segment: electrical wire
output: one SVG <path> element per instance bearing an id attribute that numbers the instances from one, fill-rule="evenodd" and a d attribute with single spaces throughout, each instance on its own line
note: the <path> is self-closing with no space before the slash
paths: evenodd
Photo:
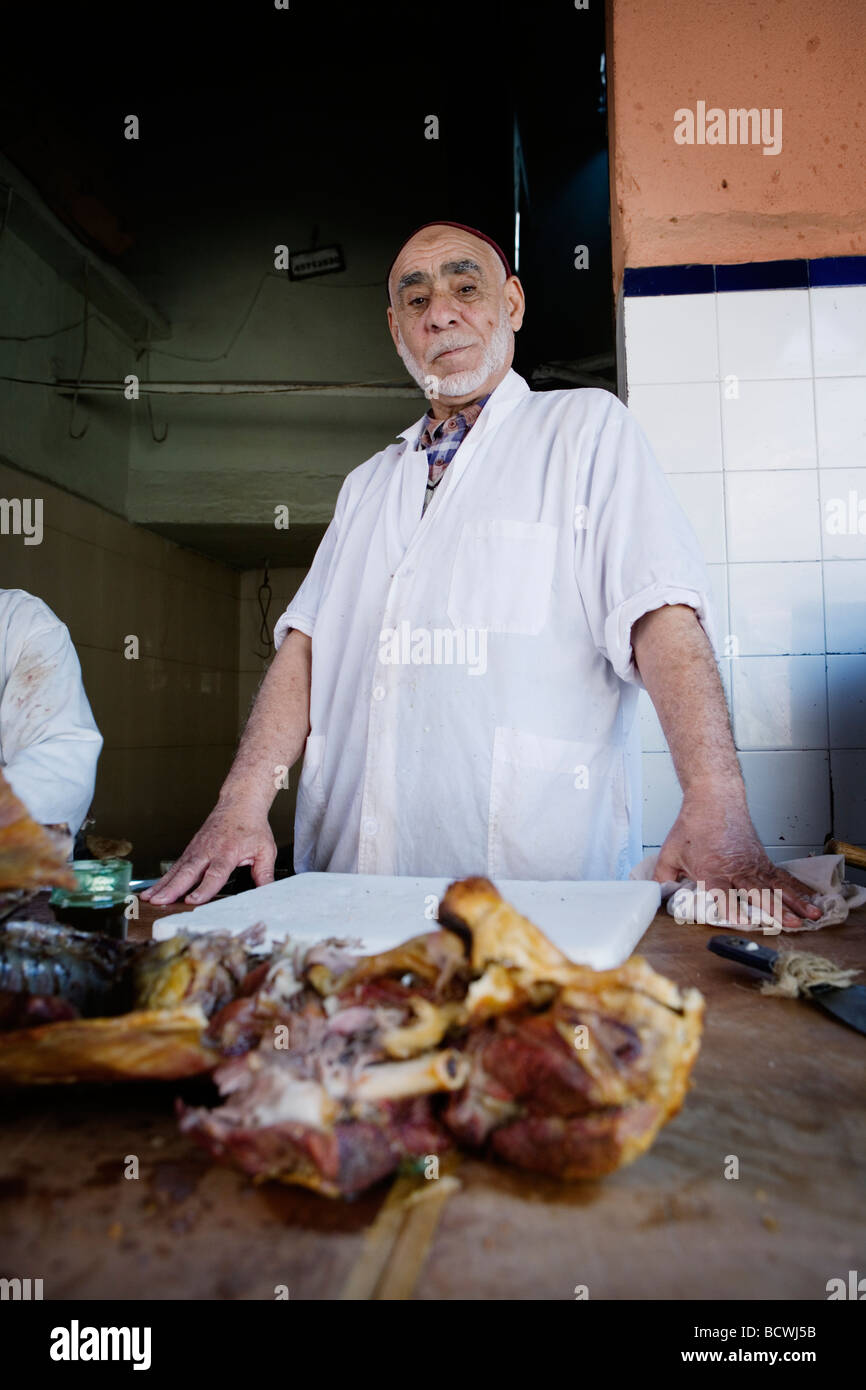
<path id="1" fill-rule="evenodd" d="M 149 345 L 150 352 L 156 352 L 163 356 L 178 360 L 205 363 L 214 363 L 225 359 L 229 354 L 251 315 L 265 281 L 268 277 L 281 278 L 275 272 L 265 271 L 258 282 L 255 292 L 238 326 L 233 333 L 226 348 L 220 353 L 214 356 L 197 356 L 185 354 L 181 354 Z"/>
<path id="2" fill-rule="evenodd" d="M 84 321 L 83 317 L 70 324 L 57 329 L 42 333 L 26 335 L 10 335 L 4 334 L 0 335 L 0 341 L 7 342 L 27 342 L 51 338 L 80 327 Z"/>
<path id="3" fill-rule="evenodd" d="M 57 385 L 56 381 L 41 379 L 16 377 L 4 375 L 0 375 L 0 382 L 15 384 L 31 384 L 52 389 L 56 389 Z"/>
<path id="4" fill-rule="evenodd" d="M 234 399 L 256 395 L 264 397 L 299 395 L 316 395 L 321 387 L 322 391 L 331 391 L 348 386 L 353 387 L 393 388 L 400 385 L 401 394 L 411 393 L 414 397 L 416 393 L 409 382 L 395 383 L 391 377 L 371 381 L 343 383 L 336 382 L 316 383 L 305 382 L 294 386 L 292 390 L 281 389 L 281 383 L 265 383 L 270 389 L 266 391 L 248 391 L 239 389 L 226 392 L 201 391 L 167 392 L 161 394 L 208 396 L 212 399 Z M 71 379 L 61 378 L 48 379 L 38 378 L 25 378 L 0 374 L 0 383 L 33 385 L 54 390 L 67 391 L 75 388 L 71 384 Z M 89 395 L 95 383 L 82 380 L 79 390 Z M 112 391 L 119 394 L 125 390 L 123 381 L 112 382 Z M 105 382 L 96 383 L 96 390 L 105 391 Z M 192 388 L 206 383 L 182 383 Z M 140 384 L 147 387 L 150 383 L 146 377 Z M 242 383 L 231 383 L 240 387 L 256 383 Z M 207 385 L 219 384 L 208 381 Z"/>
<path id="5" fill-rule="evenodd" d="M 238 326 L 233 333 L 226 348 L 220 353 L 214 356 L 199 356 L 174 352 L 170 350 L 151 345 L 150 351 L 176 360 L 209 364 L 224 360 L 230 353 L 250 317 L 258 299 L 265 281 L 270 277 L 284 282 L 286 277 L 278 272 L 269 270 L 262 274 L 252 298 Z M 293 284 L 306 283 L 316 285 L 320 288 L 347 290 L 381 287 L 381 282 L 371 282 L 359 285 L 320 285 L 316 276 L 309 281 L 288 282 Z"/>
<path id="6" fill-rule="evenodd" d="M 384 290 L 386 287 L 384 279 L 371 282 L 365 282 L 356 285 L 332 284 L 319 277 L 310 277 L 310 280 L 293 281 L 294 284 L 307 284 L 315 288 L 345 291 L 360 289 L 373 288 Z"/>
<path id="7" fill-rule="evenodd" d="M 84 316 L 68 325 L 42 333 L 23 335 L 0 334 L 0 342 L 15 342 L 22 343 L 49 339 L 78 328 L 84 323 Z M 0 240 L 1 242 L 8 226 L 9 216 L 13 198 L 13 189 L 11 185 L 6 185 L 7 194 L 2 223 L 0 223 Z M 126 347 L 128 340 L 122 339 L 115 325 L 108 320 L 103 318 L 97 311 L 93 311 L 91 317 L 114 334 Z M 8 380 L 12 378 L 2 378 Z"/>
<path id="8" fill-rule="evenodd" d="M 260 279 L 252 300 L 223 352 L 213 357 L 203 357 L 173 352 L 150 344 L 150 351 L 176 360 L 203 363 L 214 363 L 225 359 L 230 353 L 247 322 L 254 308 L 264 282 L 266 278 L 284 279 L 278 272 L 266 271 Z M 0 342 L 13 342 L 22 343 L 49 339 L 74 330 L 82 326 L 85 318 L 81 317 L 71 323 L 45 332 L 23 335 L 0 334 Z M 316 277 L 308 282 L 301 281 L 292 283 L 308 283 L 323 289 L 347 291 L 370 288 L 381 288 L 381 282 L 372 282 L 356 285 L 341 285 L 321 284 Z M 127 345 L 115 325 L 94 310 L 89 317 L 113 332 L 115 336 Z M 32 381 L 26 384 L 52 384 Z M 0 227 L 0 237 L 5 226 L 5 221 Z M 15 380 L 12 378 L 0 378 L 6 380 Z"/>
<path id="9" fill-rule="evenodd" d="M 23 343 L 40 340 L 46 340 L 81 327 L 85 321 L 83 316 L 77 320 L 60 328 L 41 333 L 25 335 L 8 335 L 0 334 L 0 342 L 14 342 Z M 128 349 L 131 339 L 107 319 L 91 306 L 89 317 L 91 322 L 99 324 L 114 335 L 115 339 L 124 347 Z M 32 382 L 31 384 L 45 384 L 52 385 L 55 383 L 46 383 Z"/>

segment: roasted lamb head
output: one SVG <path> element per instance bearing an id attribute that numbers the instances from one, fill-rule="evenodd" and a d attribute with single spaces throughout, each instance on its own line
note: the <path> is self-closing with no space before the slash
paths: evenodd
<path id="1" fill-rule="evenodd" d="M 505 902 L 487 879 L 475 878 L 452 884 L 441 903 L 439 918 L 465 941 L 475 978 L 467 994 L 468 1027 L 459 1045 L 471 1066 L 466 1087 L 450 1098 L 442 1120 L 463 1147 L 484 1149 L 514 1165 L 568 1179 L 598 1177 L 632 1161 L 649 1147 L 662 1125 L 681 1108 L 700 1041 L 704 1000 L 694 988 L 682 991 L 636 955 L 614 970 L 598 971 L 571 962 L 530 922 Z"/>

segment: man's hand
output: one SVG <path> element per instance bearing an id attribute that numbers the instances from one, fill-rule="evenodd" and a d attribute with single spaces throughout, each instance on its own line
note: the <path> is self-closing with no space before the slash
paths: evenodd
<path id="1" fill-rule="evenodd" d="M 221 802 L 215 808 L 189 844 L 181 857 L 158 883 L 141 894 L 141 898 L 158 906 L 173 903 L 186 894 L 185 901 L 194 904 L 207 903 L 218 893 L 236 866 L 251 866 L 254 883 L 259 886 L 273 881 L 276 847 L 266 809 L 246 803 Z M 196 885 L 196 891 L 188 892 Z"/>
<path id="2" fill-rule="evenodd" d="M 805 918 L 816 920 L 822 914 L 811 900 L 813 890 L 771 862 L 758 838 L 744 804 L 733 807 L 723 800 L 686 796 L 677 819 L 660 851 L 654 877 L 656 881 L 665 882 L 688 879 L 704 883 L 707 890 L 720 889 L 727 895 L 731 889 L 780 891 L 782 897 L 781 926 L 788 930 L 802 929 Z"/>
<path id="3" fill-rule="evenodd" d="M 297 629 L 291 630 L 273 660 L 259 692 L 233 764 L 221 790 L 217 805 L 171 870 L 141 897 L 159 907 L 176 901 L 185 894 L 187 903 L 207 903 L 218 893 L 235 867 L 250 866 L 257 887 L 273 881 L 276 847 L 267 816 L 283 774 L 301 756 L 309 730 L 309 709 L 311 674 L 311 638 Z"/>

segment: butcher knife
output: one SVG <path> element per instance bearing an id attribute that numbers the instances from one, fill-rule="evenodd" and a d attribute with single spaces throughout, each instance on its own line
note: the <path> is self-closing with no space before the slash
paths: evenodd
<path id="1" fill-rule="evenodd" d="M 866 1035 L 866 985 L 856 984 L 841 987 L 825 984 L 819 984 L 807 989 L 806 994 L 810 1000 L 835 1018 Z M 751 968 L 768 978 L 774 978 L 778 953 L 768 947 L 750 939 L 719 935 L 711 938 L 707 943 L 708 949 L 720 956 Z"/>

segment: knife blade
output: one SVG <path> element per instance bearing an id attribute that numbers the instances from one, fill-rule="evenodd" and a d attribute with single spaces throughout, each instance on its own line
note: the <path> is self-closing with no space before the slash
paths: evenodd
<path id="1" fill-rule="evenodd" d="M 866 986 L 857 984 L 840 987 L 826 984 L 819 984 L 806 991 L 808 999 L 829 1014 L 862 1034 L 866 1035 Z M 746 966 L 769 978 L 774 976 L 778 953 L 755 940 L 728 936 L 714 936 L 707 943 L 708 949 L 720 956 Z"/>
<path id="2" fill-rule="evenodd" d="M 824 984 L 813 987 L 809 992 L 810 999 L 826 1012 L 866 1036 L 866 986 L 853 984 L 846 987 L 839 987 Z"/>

